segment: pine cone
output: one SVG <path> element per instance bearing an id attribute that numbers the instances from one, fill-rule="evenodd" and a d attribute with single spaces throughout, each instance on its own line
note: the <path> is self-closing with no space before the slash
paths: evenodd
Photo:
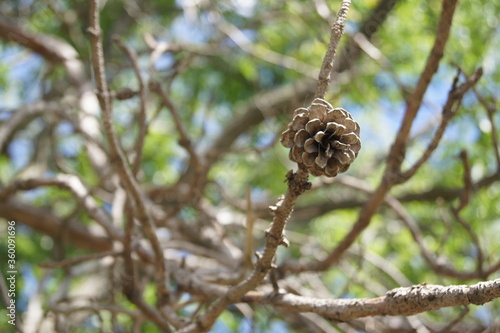
<path id="1" fill-rule="evenodd" d="M 333 108 L 329 103 L 322 99 L 316 98 L 308 109 L 300 108 L 294 111 L 294 117 L 287 130 L 282 133 L 281 141 L 283 146 L 290 148 L 289 159 L 303 165 L 314 176 L 325 175 L 329 177 L 334 177 L 339 173 L 345 172 L 357 156 L 361 148 L 360 133 L 360 126 L 347 111 L 341 108 Z"/>

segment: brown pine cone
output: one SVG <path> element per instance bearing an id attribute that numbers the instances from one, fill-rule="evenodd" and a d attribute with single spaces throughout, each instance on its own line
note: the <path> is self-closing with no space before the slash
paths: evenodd
<path id="1" fill-rule="evenodd" d="M 360 133 L 360 126 L 347 111 L 341 108 L 334 108 L 325 100 L 316 98 L 309 108 L 300 108 L 294 111 L 294 117 L 287 130 L 282 133 L 281 141 L 284 147 L 290 148 L 289 159 L 303 165 L 314 176 L 323 176 L 334 177 L 339 173 L 345 172 L 357 156 L 361 148 Z"/>

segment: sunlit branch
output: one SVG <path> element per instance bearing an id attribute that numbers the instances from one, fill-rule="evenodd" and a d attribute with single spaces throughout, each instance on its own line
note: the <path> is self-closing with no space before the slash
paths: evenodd
<path id="1" fill-rule="evenodd" d="M 343 34 L 344 29 L 348 11 L 350 6 L 351 0 L 343 0 L 340 8 L 337 14 L 336 20 L 331 28 L 331 33 L 330 40 L 327 51 L 324 57 L 322 65 L 319 73 L 318 80 L 316 88 L 315 98 L 324 98 L 330 82 L 333 65 L 334 60 L 338 44 Z"/>
<path id="2" fill-rule="evenodd" d="M 405 181 L 412 177 L 429 158 L 438 146 L 447 127 L 452 118 L 456 115 L 461 103 L 464 94 L 478 82 L 482 75 L 482 70 L 480 67 L 474 74 L 467 78 L 467 81 L 459 86 L 456 86 L 456 81 L 457 83 L 459 72 L 448 95 L 447 101 L 443 107 L 441 121 L 433 137 L 424 152 L 414 165 L 407 170 L 401 173 L 401 175 L 393 181 L 399 183 Z"/>
<path id="3" fill-rule="evenodd" d="M 376 298 L 358 299 L 322 299 L 299 296 L 292 294 L 271 294 L 245 297 L 247 302 L 262 302 L 292 311 L 305 312 L 313 312 L 333 320 L 346 321 L 369 316 L 396 316 L 400 315 L 409 316 L 446 307 L 467 305 L 471 304 L 480 305 L 500 297 L 500 279 L 469 285 L 458 285 L 446 286 L 426 284 L 398 288 L 388 291 L 385 295 Z"/>
<path id="4" fill-rule="evenodd" d="M 19 180 L 12 183 L 0 190 L 0 200 L 5 200 L 18 191 L 26 191 L 41 187 L 53 186 L 68 190 L 94 220 L 102 226 L 110 238 L 118 240 L 122 238 L 121 232 L 114 226 L 110 222 L 110 218 L 102 208 L 98 205 L 85 186 L 77 176 L 63 174 L 59 174 L 52 178 L 40 178 L 24 180 Z"/>
<path id="5" fill-rule="evenodd" d="M 438 24 L 435 41 L 432 49 L 428 57 L 424 68 L 420 75 L 418 82 L 407 102 L 407 108 L 399 130 L 391 148 L 387 161 L 387 170 L 385 175 L 386 181 L 393 182 L 396 178 L 405 157 L 408 139 L 413 122 L 417 114 L 423 99 L 423 97 L 430 83 L 432 78 L 437 71 L 440 62 L 444 54 L 444 50 L 450 33 L 453 17 L 458 0 L 444 0 L 442 6 L 441 15 Z"/>
<path id="6" fill-rule="evenodd" d="M 308 174 L 306 170 L 299 168 L 298 172 L 291 174 L 288 178 L 288 188 L 285 194 L 276 205 L 272 207 L 275 216 L 271 224 L 266 233 L 266 244 L 263 252 L 259 255 L 253 271 L 250 276 L 240 283 L 232 287 L 221 297 L 211 304 L 207 311 L 197 319 L 197 323 L 188 325 L 179 331 L 181 333 L 193 333 L 210 328 L 218 317 L 227 306 L 234 303 L 249 291 L 256 287 L 264 278 L 272 267 L 275 254 L 279 246 L 283 245 L 287 246 L 288 242 L 285 237 L 284 232 L 285 227 L 298 197 L 305 191 L 310 188 L 310 183 L 307 182 Z"/>
<path id="7" fill-rule="evenodd" d="M 388 291 L 385 295 L 376 298 L 354 299 L 343 299 L 308 297 L 296 295 L 291 293 L 275 292 L 268 293 L 256 291 L 249 292 L 240 299 L 235 299 L 234 302 L 243 302 L 272 305 L 289 311 L 306 312 L 316 313 L 326 318 L 343 321 L 372 316 L 383 316 L 387 315 L 394 316 L 403 315 L 407 316 L 448 307 L 474 304 L 479 305 L 489 302 L 500 297 L 500 279 L 477 283 L 473 285 L 456 285 L 446 286 L 423 284 L 393 289 Z M 194 294 L 210 300 L 219 295 L 227 293 L 227 288 L 203 281 L 188 271 L 177 266 L 172 272 L 179 283 L 188 288 Z"/>

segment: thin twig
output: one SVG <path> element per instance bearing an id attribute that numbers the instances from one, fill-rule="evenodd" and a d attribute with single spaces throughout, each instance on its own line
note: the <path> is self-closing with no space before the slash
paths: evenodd
<path id="1" fill-rule="evenodd" d="M 106 304 L 77 305 L 73 306 L 68 306 L 68 304 L 57 306 L 52 306 L 51 309 L 52 311 L 66 314 L 70 314 L 79 312 L 84 311 L 89 311 L 96 312 L 107 311 L 114 314 L 124 314 L 135 320 L 142 320 L 146 319 L 142 313 L 138 311 L 134 311 L 129 309 L 123 308 L 119 306 Z"/>
<path id="2" fill-rule="evenodd" d="M 485 109 L 486 109 L 491 128 L 492 141 L 495 155 L 497 163 L 497 169 L 500 173 L 500 147 L 498 137 L 498 132 L 495 125 L 494 116 L 497 111 L 493 105 L 496 103 L 491 104 L 487 102 L 485 98 L 481 95 L 475 87 L 473 87 L 474 92 L 476 96 Z"/>
<path id="3" fill-rule="evenodd" d="M 459 204 L 454 210 L 458 213 L 469 204 L 473 185 L 472 180 L 471 170 L 467 152 L 466 150 L 462 150 L 459 157 L 462 161 L 464 168 L 464 174 L 463 178 L 464 184 L 464 188 L 460 198 Z"/>
<path id="4" fill-rule="evenodd" d="M 217 28 L 230 38 L 240 49 L 254 57 L 275 65 L 293 70 L 305 76 L 306 77 L 315 78 L 313 73 L 318 69 L 306 63 L 304 63 L 292 57 L 272 51 L 252 42 L 244 33 L 235 26 L 223 19 L 222 16 L 215 12 L 211 12 L 211 17 Z"/>
<path id="5" fill-rule="evenodd" d="M 19 128 L 30 121 L 32 119 L 42 114 L 55 113 L 65 109 L 63 103 L 53 101 L 49 102 L 43 101 L 37 101 L 32 104 L 26 105 L 11 111 L 11 116 L 0 123 L 0 151 L 4 151 L 5 147 L 9 144 L 10 140 Z"/>
<path id="6" fill-rule="evenodd" d="M 141 164 L 144 140 L 148 130 L 148 124 L 146 120 L 146 110 L 147 92 L 138 62 L 137 53 L 132 49 L 123 43 L 123 42 L 118 36 L 114 36 L 113 39 L 118 45 L 128 56 L 132 64 L 139 86 L 139 91 L 140 107 L 138 117 L 138 125 L 139 129 L 135 144 L 135 155 L 132 164 L 132 170 L 136 177 Z"/>
<path id="7" fill-rule="evenodd" d="M 343 33 L 348 12 L 351 2 L 350 0 L 343 0 L 340 8 L 337 14 L 336 20 L 331 29 L 331 34 L 327 52 L 326 53 L 318 76 L 318 80 L 316 89 L 315 98 L 324 98 L 330 82 L 334 59 L 336 52 L 338 44 Z"/>
<path id="8" fill-rule="evenodd" d="M 38 266 L 44 268 L 52 269 L 70 266 L 82 263 L 83 262 L 95 260 L 100 259 L 107 256 L 115 256 L 120 255 L 123 251 L 118 251 L 112 250 L 114 251 L 108 251 L 91 254 L 74 258 L 67 259 L 57 262 L 52 262 L 39 264 Z"/>
<path id="9" fill-rule="evenodd" d="M 401 93 L 401 95 L 404 99 L 410 93 L 408 86 L 404 84 L 397 74 L 393 66 L 388 58 L 374 45 L 370 42 L 365 34 L 358 32 L 351 35 L 351 40 L 367 55 L 371 58 L 375 60 L 384 70 L 388 72 L 395 83 L 398 87 Z"/>
<path id="10" fill-rule="evenodd" d="M 255 219 L 253 215 L 252 208 L 251 191 L 250 187 L 247 187 L 246 192 L 247 200 L 246 223 L 246 238 L 244 254 L 244 267 L 248 269 L 252 266 L 253 248 L 253 233 L 254 221 Z"/>
<path id="11" fill-rule="evenodd" d="M 462 321 L 469 312 L 469 307 L 470 306 L 466 305 L 464 306 L 464 310 L 460 313 L 458 317 L 451 322 L 444 328 L 437 333 L 446 333 L 451 332 L 454 327 L 461 321 Z"/>
<path id="12" fill-rule="evenodd" d="M 452 208 L 451 210 L 456 220 L 461 224 L 468 234 L 474 245 L 477 252 L 477 263 L 476 267 L 478 272 L 483 272 L 484 255 L 481 247 L 479 237 L 474 231 L 470 224 L 460 215 L 460 212 L 469 204 L 473 187 L 470 163 L 469 163 L 467 151 L 463 150 L 460 154 L 460 158 L 462 161 L 464 168 L 464 174 L 463 178 L 464 184 L 464 188 L 460 198 L 459 204 L 456 208 Z"/>

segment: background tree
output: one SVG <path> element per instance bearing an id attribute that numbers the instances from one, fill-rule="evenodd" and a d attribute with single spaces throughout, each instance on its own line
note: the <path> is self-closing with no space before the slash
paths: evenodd
<path id="1" fill-rule="evenodd" d="M 333 178 L 309 176 L 288 159 L 288 151 L 279 142 L 296 108 L 309 106 L 314 97 L 322 97 L 322 83 L 316 84 L 323 56 L 333 55 L 329 33 L 334 22 L 342 23 L 342 15 L 335 16 L 341 2 L 312 1 L 104 1 L 4 1 L 0 5 L 1 60 L 0 65 L 0 179 L 1 263 L 7 259 L 7 221 L 16 221 L 17 289 L 17 330 L 24 332 L 197 332 L 205 330 L 251 332 L 493 332 L 500 329 L 499 298 L 500 242 L 500 160 L 496 93 L 500 79 L 498 22 L 500 3 L 493 1 L 356 1 L 350 7 L 344 35 L 338 47 L 330 86 L 324 99 L 349 111 L 361 127 L 362 150 L 348 172 Z M 0 329 L 13 332 L 2 307 Z M 0 283 L 2 304 L 10 303 L 6 284 Z M 8 267 L 2 266 L 2 282 Z M 350 1 L 343 1 L 344 14 Z"/>

